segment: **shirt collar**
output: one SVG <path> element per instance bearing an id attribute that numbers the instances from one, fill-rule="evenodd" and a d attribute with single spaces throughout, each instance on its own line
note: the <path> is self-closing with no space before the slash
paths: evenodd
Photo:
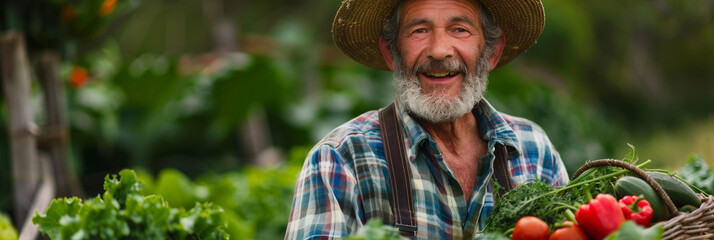
<path id="1" fill-rule="evenodd" d="M 397 98 L 395 102 L 395 106 L 397 107 L 398 115 L 402 128 L 406 142 L 406 146 L 408 146 L 408 154 L 409 160 L 414 161 L 418 152 L 418 148 L 426 141 L 430 139 L 429 134 L 417 123 L 415 119 L 411 117 Z"/>
<path id="2" fill-rule="evenodd" d="M 517 136 L 505 119 L 493 107 L 486 99 L 482 99 L 472 110 L 472 112 L 478 121 L 480 133 L 484 140 L 488 142 L 488 147 L 492 152 L 495 148 L 495 144 L 498 143 L 507 147 L 509 154 L 509 159 L 520 155 L 520 151 Z M 430 145 L 436 149 L 436 143 L 431 139 L 429 135 L 408 113 L 403 105 L 397 100 L 395 106 L 397 107 L 398 117 L 402 124 L 408 150 L 409 160 L 414 161 L 420 147 L 424 144 Z"/>
<path id="3" fill-rule="evenodd" d="M 492 151 L 497 143 L 501 144 L 507 147 L 510 158 L 520 155 L 520 145 L 516 134 L 509 124 L 500 112 L 499 112 L 486 100 L 484 99 L 471 111 L 477 119 L 479 125 L 479 129 L 484 140 L 489 141 L 488 146 Z"/>

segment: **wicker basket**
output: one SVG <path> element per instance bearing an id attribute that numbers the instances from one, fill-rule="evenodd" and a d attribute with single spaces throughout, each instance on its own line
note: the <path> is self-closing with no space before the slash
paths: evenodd
<path id="1" fill-rule="evenodd" d="M 664 222 L 664 227 L 665 231 L 663 235 L 663 239 L 710 239 L 714 239 L 714 196 L 710 195 L 705 195 L 699 194 L 702 203 L 698 209 L 689 213 L 681 213 L 677 216 L 670 219 Z"/>
<path id="2" fill-rule="evenodd" d="M 698 239 L 714 239 L 714 196 L 699 194 L 702 203 L 698 209 L 689 213 L 679 212 L 672 201 L 659 184 L 650 177 L 644 171 L 629 163 L 620 160 L 610 159 L 602 159 L 588 162 L 574 173 L 573 180 L 587 170 L 594 167 L 609 166 L 621 167 L 629 170 L 640 178 L 646 181 L 655 191 L 658 194 L 673 217 L 667 221 L 659 222 L 663 223 L 664 229 L 663 240 Z"/>

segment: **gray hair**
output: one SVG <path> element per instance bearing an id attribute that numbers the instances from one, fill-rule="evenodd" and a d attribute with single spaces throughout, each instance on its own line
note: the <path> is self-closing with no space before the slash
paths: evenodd
<path id="1" fill-rule="evenodd" d="M 474 0 L 478 7 L 482 25 L 482 30 L 485 42 L 485 46 L 482 54 L 489 58 L 493 53 L 498 42 L 502 35 L 502 31 L 498 25 L 494 20 L 489 10 L 478 1 Z M 383 26 L 382 34 L 386 42 L 387 47 L 391 52 L 394 60 L 401 59 L 397 44 L 397 38 L 400 26 L 399 25 L 399 21 L 400 13 L 403 1 L 402 0 L 394 9 Z"/>

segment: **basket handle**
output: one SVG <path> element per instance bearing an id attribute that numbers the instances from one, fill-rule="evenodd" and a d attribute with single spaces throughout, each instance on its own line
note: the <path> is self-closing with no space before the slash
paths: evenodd
<path id="1" fill-rule="evenodd" d="M 676 207 L 670 198 L 659 184 L 649 176 L 646 172 L 634 165 L 620 160 L 612 159 L 601 159 L 587 162 L 580 168 L 576 172 L 573 177 L 573 180 L 589 169 L 595 167 L 609 166 L 613 166 L 627 169 L 649 184 L 655 191 L 658 196 L 663 200 L 666 206 L 673 217 L 680 215 Z"/>

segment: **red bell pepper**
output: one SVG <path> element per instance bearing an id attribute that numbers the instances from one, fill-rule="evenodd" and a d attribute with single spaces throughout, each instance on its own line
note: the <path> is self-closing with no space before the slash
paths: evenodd
<path id="1" fill-rule="evenodd" d="M 632 220 L 639 225 L 645 227 L 649 227 L 652 219 L 654 211 L 647 200 L 640 196 L 625 196 L 619 200 L 619 204 L 626 219 L 628 220 Z"/>
<path id="2" fill-rule="evenodd" d="M 599 194 L 587 204 L 582 204 L 575 214 L 575 218 L 580 226 L 591 239 L 599 240 L 603 239 L 610 234 L 618 229 L 621 223 L 625 222 L 625 218 L 616 198 L 609 194 Z"/>

